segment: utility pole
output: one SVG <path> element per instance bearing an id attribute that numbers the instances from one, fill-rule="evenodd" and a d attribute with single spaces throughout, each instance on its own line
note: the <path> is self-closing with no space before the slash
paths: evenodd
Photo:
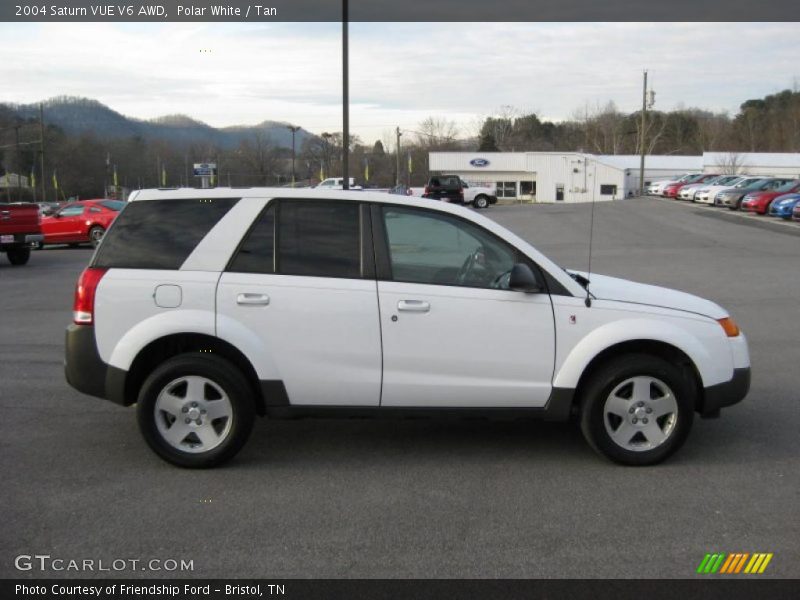
<path id="1" fill-rule="evenodd" d="M 400 153 L 401 149 L 400 146 L 400 142 L 401 132 L 399 126 L 396 129 L 396 185 L 400 185 Z"/>
<path id="2" fill-rule="evenodd" d="M 292 181 L 291 185 L 294 189 L 295 186 L 296 175 L 295 166 L 296 155 L 295 142 L 295 134 L 301 127 L 289 125 L 286 127 L 291 131 L 292 135 Z"/>
<path id="3" fill-rule="evenodd" d="M 40 144 L 41 178 L 41 195 L 43 203 L 47 201 L 46 195 L 45 170 L 45 142 L 43 114 L 43 104 L 40 103 L 39 109 L 40 117 Z"/>
<path id="4" fill-rule="evenodd" d="M 348 46 L 348 0 L 342 0 L 342 31 L 343 41 L 342 45 L 343 75 L 343 143 L 342 181 L 343 190 L 349 190 L 349 89 Z"/>
<path id="5" fill-rule="evenodd" d="M 645 140 L 646 124 L 647 98 L 647 70 L 644 70 L 643 75 L 643 97 L 641 121 L 641 134 L 640 138 L 641 142 L 640 170 L 639 187 L 639 196 L 644 195 L 645 160 L 646 148 Z"/>

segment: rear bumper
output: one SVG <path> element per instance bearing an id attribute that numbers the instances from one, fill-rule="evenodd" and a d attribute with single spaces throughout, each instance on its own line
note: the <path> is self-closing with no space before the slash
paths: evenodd
<path id="1" fill-rule="evenodd" d="M 44 235 L 40 233 L 14 233 L 13 236 L 13 241 L 7 241 L 0 244 L 4 247 L 25 245 L 29 245 L 44 241 Z"/>
<path id="2" fill-rule="evenodd" d="M 733 377 L 728 381 L 705 388 L 703 399 L 697 411 L 704 416 L 710 416 L 716 413 L 722 408 L 736 404 L 742 401 L 749 391 L 751 379 L 751 371 L 750 367 L 743 367 L 734 369 Z"/>
<path id="3" fill-rule="evenodd" d="M 71 324 L 66 330 L 65 351 L 65 359 L 64 363 L 66 380 L 71 386 L 82 393 L 108 400 L 121 405 L 129 405 L 125 398 L 125 380 L 127 372 L 108 365 L 100 357 L 97 348 L 93 326 Z"/>

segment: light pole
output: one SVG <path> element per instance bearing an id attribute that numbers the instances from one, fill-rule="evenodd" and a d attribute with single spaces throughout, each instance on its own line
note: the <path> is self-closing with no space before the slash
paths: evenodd
<path id="1" fill-rule="evenodd" d="M 648 73 L 646 69 L 643 74 L 643 93 L 641 123 L 641 134 L 640 138 L 641 142 L 640 170 L 639 187 L 639 194 L 644 196 L 645 161 L 646 151 L 646 114 L 648 109 L 653 107 L 655 99 L 655 92 L 650 90 L 648 100 L 647 77 Z"/>
<path id="2" fill-rule="evenodd" d="M 291 131 L 292 135 L 292 187 L 295 187 L 295 160 L 296 156 L 295 151 L 295 134 L 301 127 L 289 125 L 286 127 Z"/>
<path id="3" fill-rule="evenodd" d="M 343 77 L 343 155 L 342 163 L 343 190 L 349 190 L 349 87 L 348 42 L 348 0 L 342 0 L 342 36 L 343 40 L 342 47 Z"/>

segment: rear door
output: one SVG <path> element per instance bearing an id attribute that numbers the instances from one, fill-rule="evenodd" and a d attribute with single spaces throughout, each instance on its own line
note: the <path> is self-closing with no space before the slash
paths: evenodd
<path id="1" fill-rule="evenodd" d="M 547 293 L 531 294 L 508 290 L 506 277 L 515 262 L 527 262 L 538 272 L 533 264 L 507 243 L 475 224 L 451 215 L 425 209 L 387 205 L 374 210 L 373 219 L 377 226 L 375 231 L 379 278 L 378 287 L 383 345 L 383 379 L 382 406 L 431 407 L 543 407 L 550 396 L 555 354 L 554 320 L 550 297 Z"/>
<path id="2" fill-rule="evenodd" d="M 356 201 L 272 200 L 256 220 L 220 279 L 217 296 L 217 327 L 221 338 L 239 340 L 246 345 L 260 379 L 282 382 L 291 405 L 378 406 L 380 399 L 381 371 L 381 351 L 376 281 L 368 207 Z M 267 404 L 276 403 L 276 398 L 267 398 Z"/>

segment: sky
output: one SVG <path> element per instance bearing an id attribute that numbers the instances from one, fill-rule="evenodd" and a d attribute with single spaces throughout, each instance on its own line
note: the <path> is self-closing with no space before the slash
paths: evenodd
<path id="1" fill-rule="evenodd" d="M 741 102 L 800 85 L 800 23 L 354 23 L 350 25 L 350 129 L 366 143 L 390 139 L 396 126 L 412 132 L 425 117 L 445 118 L 457 123 L 460 138 L 475 135 L 480 121 L 510 105 L 520 114 L 535 112 L 543 119 L 568 120 L 577 110 L 614 101 L 621 111 L 635 111 L 641 106 L 642 70 L 647 69 L 658 109 L 669 110 L 682 106 L 736 113 Z M 341 130 L 341 25 L 337 23 L 25 23 L 1 23 L 0 28 L 0 102 L 31 103 L 63 94 L 93 98 L 128 116 L 147 119 L 179 112 L 214 126 L 254 124 L 267 120 L 291 122 L 315 133 Z"/>

